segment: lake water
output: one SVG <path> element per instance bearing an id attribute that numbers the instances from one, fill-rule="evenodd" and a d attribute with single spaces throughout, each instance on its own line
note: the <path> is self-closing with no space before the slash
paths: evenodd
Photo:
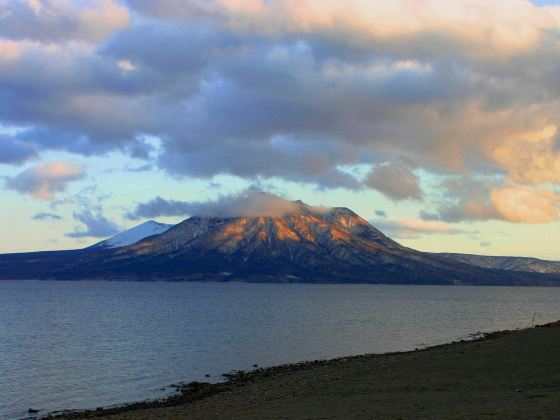
<path id="1" fill-rule="evenodd" d="M 173 283 L 16 281 L 0 281 L 0 418 L 24 417 L 29 407 L 41 409 L 41 414 L 60 409 L 89 408 L 169 395 L 171 389 L 160 389 L 177 381 L 220 380 L 221 374 L 236 369 L 251 369 L 252 365 L 267 366 L 290 362 L 359 354 L 406 350 L 467 337 L 471 333 L 529 326 L 536 311 L 536 324 L 560 319 L 560 288 L 469 287 L 434 286 Z"/>

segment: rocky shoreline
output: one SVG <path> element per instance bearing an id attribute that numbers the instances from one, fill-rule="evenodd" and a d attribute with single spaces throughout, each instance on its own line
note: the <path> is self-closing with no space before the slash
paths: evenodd
<path id="1" fill-rule="evenodd" d="M 552 418 L 560 414 L 560 333 L 560 321 L 529 329 L 488 333 L 475 338 L 408 352 L 375 354 L 305 362 L 231 373 L 226 375 L 226 382 L 175 384 L 180 394 L 162 400 L 133 403 L 122 406 L 92 410 L 51 413 L 47 419 L 106 418 L 127 419 L 192 418 L 374 418 L 485 417 Z"/>

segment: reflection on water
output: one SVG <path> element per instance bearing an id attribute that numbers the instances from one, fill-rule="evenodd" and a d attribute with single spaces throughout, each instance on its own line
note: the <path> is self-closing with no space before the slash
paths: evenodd
<path id="1" fill-rule="evenodd" d="M 0 418 L 24 417 L 29 407 L 40 408 L 43 414 L 54 409 L 86 408 L 162 396 L 170 391 L 161 387 L 178 381 L 207 380 L 204 374 L 211 374 L 211 380 L 220 380 L 220 374 L 235 369 L 250 369 L 252 365 L 267 366 L 281 363 L 358 354 L 413 349 L 420 346 L 447 342 L 475 332 L 530 326 L 534 312 L 537 324 L 559 319 L 560 288 L 470 287 L 430 286 L 252 284 L 188 283 L 72 282 L 0 281 Z"/>

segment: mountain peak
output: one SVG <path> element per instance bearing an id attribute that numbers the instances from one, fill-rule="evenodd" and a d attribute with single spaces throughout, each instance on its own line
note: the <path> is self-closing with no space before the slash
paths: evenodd
<path id="1" fill-rule="evenodd" d="M 92 246 L 92 248 L 112 249 L 132 245 L 150 236 L 161 234 L 170 229 L 174 225 L 160 223 L 154 220 L 148 220 L 134 227 L 119 233 L 111 237 Z"/>
<path id="2" fill-rule="evenodd" d="M 309 206 L 301 201 L 276 201 L 269 205 L 253 206 L 251 215 L 237 216 L 229 210 L 224 217 L 208 217 L 194 216 L 172 227 L 150 220 L 85 250 L 0 256 L 0 278 L 107 279 L 232 281 L 329 282 L 448 284 L 558 284 L 559 278 L 521 271 L 511 272 L 479 267 L 445 257 L 424 253 L 403 247 L 389 238 L 351 210 L 345 207 L 325 208 Z M 237 210 L 248 208 L 239 206 Z"/>
<path id="3" fill-rule="evenodd" d="M 373 249 L 382 247 L 399 248 L 400 245 L 388 238 L 351 210 L 343 207 L 333 208 L 312 207 L 299 200 L 291 202 L 298 205 L 282 216 L 274 215 L 267 216 L 255 215 L 219 218 L 194 216 L 180 223 L 166 233 L 140 242 L 133 246 L 133 252 L 141 254 L 170 252 L 181 253 L 204 249 L 208 252 L 217 252 L 229 255 L 250 255 L 275 256 L 293 252 L 300 252 L 296 248 L 307 249 L 316 248 L 316 253 L 342 246 L 351 249 Z"/>

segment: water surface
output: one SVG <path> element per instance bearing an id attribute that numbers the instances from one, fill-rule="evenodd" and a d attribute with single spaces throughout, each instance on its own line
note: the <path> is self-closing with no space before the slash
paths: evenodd
<path id="1" fill-rule="evenodd" d="M 210 380 L 219 380 L 222 373 L 237 369 L 250 369 L 252 365 L 267 366 L 290 362 L 350 355 L 404 350 L 451 341 L 476 332 L 530 326 L 534 312 L 537 324 L 560 319 L 560 288 L 345 285 L 173 283 L 18 281 L 0 281 L 0 418 L 25 417 L 28 407 L 39 408 L 44 413 L 57 409 L 88 408 L 168 395 L 170 389 L 160 389 L 177 381 L 208 380 L 204 374 L 212 375 Z"/>

